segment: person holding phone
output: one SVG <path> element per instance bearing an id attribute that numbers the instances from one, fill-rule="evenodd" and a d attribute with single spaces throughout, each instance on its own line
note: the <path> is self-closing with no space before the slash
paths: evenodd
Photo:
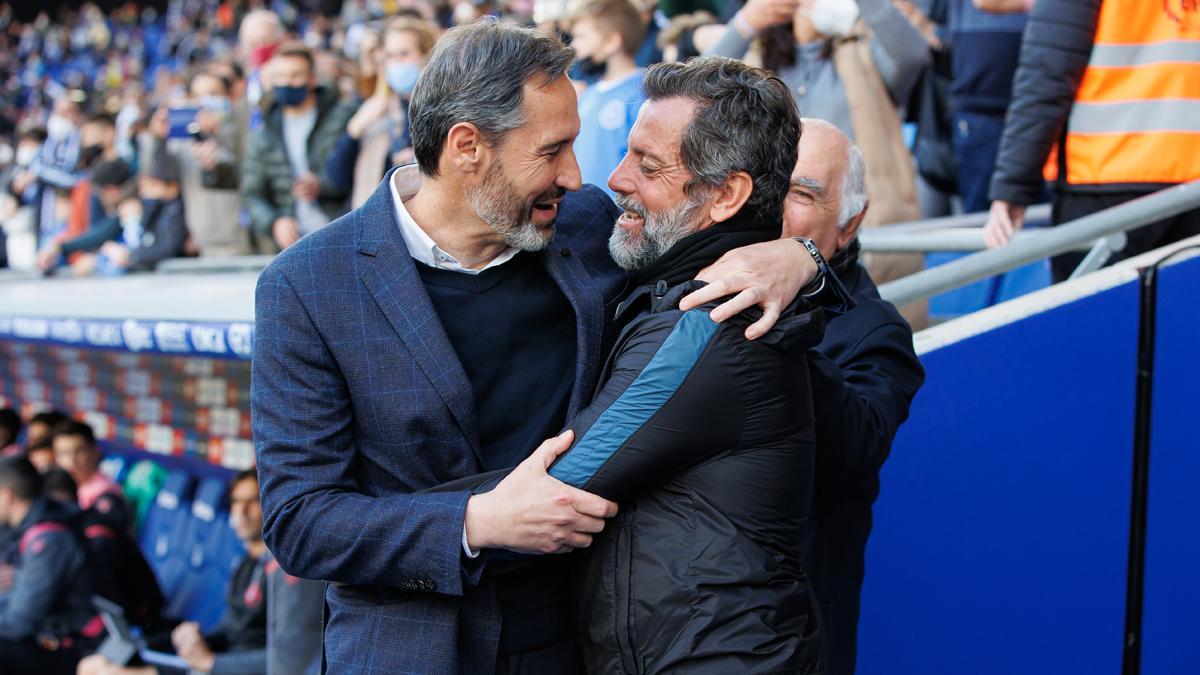
<path id="1" fill-rule="evenodd" d="M 187 96 L 177 107 L 161 108 L 152 116 L 146 136 L 143 155 L 148 170 L 156 171 L 171 162 L 178 168 L 180 193 L 183 203 L 185 220 L 193 249 L 200 255 L 242 255 L 250 252 L 250 240 L 236 215 L 241 211 L 240 170 L 236 122 L 231 112 L 231 82 L 216 70 L 204 69 L 194 73 L 188 81 Z"/>

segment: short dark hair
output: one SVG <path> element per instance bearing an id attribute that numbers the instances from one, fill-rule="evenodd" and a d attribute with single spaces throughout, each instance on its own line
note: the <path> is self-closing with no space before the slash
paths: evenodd
<path id="1" fill-rule="evenodd" d="M 57 425 L 53 430 L 52 437 L 56 438 L 64 436 L 81 436 L 88 445 L 95 446 L 95 437 L 92 427 L 86 423 L 75 420 L 68 420 Z"/>
<path id="2" fill-rule="evenodd" d="M 635 56 L 640 48 L 645 35 L 646 25 L 638 8 L 628 0 L 590 0 L 577 9 L 574 15 L 575 20 L 585 18 L 595 22 L 608 31 L 617 33 L 621 39 L 623 52 L 628 56 Z"/>
<path id="3" fill-rule="evenodd" d="M 119 159 L 102 161 L 92 172 L 92 181 L 94 185 L 101 187 L 120 187 L 126 185 L 131 179 L 133 175 L 132 171 L 127 163 Z"/>
<path id="4" fill-rule="evenodd" d="M 30 424 L 44 424 L 52 429 L 61 423 L 71 418 L 65 413 L 58 410 L 45 410 L 34 415 L 30 420 Z"/>
<path id="5" fill-rule="evenodd" d="M 92 113 L 86 120 L 84 124 L 98 124 L 115 129 L 116 124 L 115 119 L 112 115 L 104 112 Z"/>
<path id="6" fill-rule="evenodd" d="M 450 29 L 438 40 L 428 63 L 413 92 L 409 110 L 412 144 L 421 172 L 429 177 L 437 176 L 441 153 L 448 133 L 455 124 L 467 122 L 479 127 L 487 143 L 499 143 L 505 133 L 522 125 L 523 86 L 532 78 L 540 75 L 549 85 L 564 75 L 574 58 L 574 51 L 557 37 L 507 21 L 484 20 Z"/>
<path id="7" fill-rule="evenodd" d="M 684 187 L 689 196 L 699 190 L 718 187 L 735 171 L 745 171 L 753 180 L 753 190 L 742 211 L 761 222 L 781 223 L 783 203 L 789 188 L 790 176 L 797 158 L 797 146 L 801 131 L 800 118 L 788 87 L 777 77 L 764 70 L 725 57 L 701 57 L 682 63 L 659 63 L 646 70 L 643 88 L 648 99 L 659 100 L 679 97 L 694 101 L 697 105 L 695 116 L 682 135 L 680 152 L 683 163 L 693 177 Z"/>
<path id="8" fill-rule="evenodd" d="M 311 49 L 301 42 L 292 40 L 282 43 L 278 47 L 272 54 L 272 58 L 300 58 L 306 61 L 311 72 L 315 72 L 315 58 Z"/>
<path id="9" fill-rule="evenodd" d="M 15 410 L 8 408 L 0 409 L 0 428 L 9 431 L 9 442 L 15 441 L 21 430 L 22 426 L 20 417 Z"/>
<path id="10" fill-rule="evenodd" d="M 0 458 L 0 488 L 10 488 L 17 498 L 26 501 L 32 501 L 41 494 L 42 486 L 42 477 L 25 456 L 11 456 Z"/>
<path id="11" fill-rule="evenodd" d="M 252 467 L 238 472 L 232 477 L 228 485 L 228 491 L 231 496 L 234 487 L 243 481 L 248 480 L 254 480 L 257 484 L 258 480 L 257 469 Z"/>
<path id="12" fill-rule="evenodd" d="M 71 496 L 69 501 L 74 502 L 78 499 L 77 493 L 78 487 L 76 482 L 66 470 L 56 467 L 48 470 L 41 476 L 42 482 L 41 492 L 48 495 L 53 492 L 61 492 Z"/>

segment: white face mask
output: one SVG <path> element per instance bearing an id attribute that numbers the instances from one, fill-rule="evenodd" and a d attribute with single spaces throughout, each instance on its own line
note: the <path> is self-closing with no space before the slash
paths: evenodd
<path id="1" fill-rule="evenodd" d="M 47 135 L 51 138 L 57 140 L 62 140 L 68 138 L 75 129 L 75 125 L 70 120 L 59 115 L 51 115 L 47 123 Z"/>
<path id="2" fill-rule="evenodd" d="M 39 151 L 39 146 L 28 144 L 18 146 L 15 158 L 17 164 L 23 167 L 29 166 L 35 159 Z"/>
<path id="3" fill-rule="evenodd" d="M 835 38 L 849 35 L 859 15 L 859 9 L 855 0 L 814 0 L 810 18 L 816 31 L 825 36 Z"/>

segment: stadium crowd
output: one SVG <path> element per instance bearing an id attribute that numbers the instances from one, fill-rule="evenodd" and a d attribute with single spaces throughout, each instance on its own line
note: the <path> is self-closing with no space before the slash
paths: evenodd
<path id="1" fill-rule="evenodd" d="M 1017 58 L 1023 15 L 992 15 L 962 1 L 820 0 L 682 1 L 498 2 L 421 0 L 273 3 L 202 0 L 172 0 L 164 13 L 130 2 L 105 15 L 94 3 L 19 22 L 8 5 L 0 6 L 3 94 L 0 110 L 0 219 L 8 243 L 0 248 L 0 266 L 79 276 L 106 276 L 147 269 L 170 257 L 274 253 L 365 201 L 388 167 L 413 161 L 406 116 L 408 97 L 437 38 L 448 26 L 499 15 L 551 30 L 572 41 L 579 58 L 570 71 L 578 89 L 582 128 L 574 147 L 584 180 L 608 190 L 606 179 L 621 158 L 641 101 L 641 69 L 655 62 L 712 54 L 742 58 L 776 71 L 786 80 L 804 116 L 829 120 L 858 143 L 866 158 L 871 226 L 947 212 L 950 196 L 960 192 L 966 210 L 984 210 L 990 169 L 982 148 L 996 145 Z M 962 30 L 971 34 L 950 62 L 949 42 Z M 900 275 L 920 262 L 909 259 L 884 276 Z"/>
<path id="2" fill-rule="evenodd" d="M 581 125 L 572 150 L 582 183 L 596 185 L 628 210 L 630 136 L 647 106 L 647 72 L 669 79 L 655 64 L 711 56 L 737 60 L 763 69 L 721 70 L 719 61 L 693 60 L 700 72 L 761 93 L 782 82 L 795 105 L 772 108 L 805 116 L 783 202 L 765 206 L 787 236 L 802 236 L 830 276 L 804 298 L 838 290 L 840 304 L 806 362 L 813 392 L 816 455 L 827 445 L 862 452 L 852 480 L 817 462 L 813 513 L 838 514 L 837 530 L 825 521 L 805 546 L 821 625 L 820 672 L 852 673 L 863 556 L 880 466 L 924 376 L 909 330 L 925 321 L 919 308 L 900 317 L 873 285 L 920 269 L 918 256 L 877 256 L 859 266 L 859 230 L 959 211 L 991 211 L 985 228 L 990 245 L 1003 246 L 1022 225 L 1025 206 L 1050 196 L 1072 206 L 1055 214 L 1059 223 L 1196 175 L 1062 173 L 1048 193 L 1040 172 L 1066 122 L 1093 37 L 1053 34 L 1065 17 L 1095 33 L 1101 2 L 1038 0 L 1040 15 L 1027 16 L 1035 0 L 455 0 L 364 0 L 292 2 L 171 0 L 163 12 L 131 2 L 105 14 L 94 3 L 20 20 L 6 3 L 0 12 L 0 267 L 60 276 L 119 276 L 178 257 L 277 254 L 370 200 L 389 170 L 421 159 L 409 113 L 416 85 L 447 30 L 497 17 L 537 28 L 575 47 L 569 71 Z M 144 630 L 148 644 L 180 656 L 183 670 L 214 673 L 307 672 L 319 666 L 323 586 L 283 574 L 267 545 L 287 551 L 289 568 L 333 569 L 278 533 L 295 516 L 277 488 L 265 510 L 285 523 L 265 542 L 258 473 L 241 472 L 229 484 L 230 520 L 247 553 L 230 580 L 225 614 L 214 632 L 164 614 L 164 599 L 135 539 L 140 504 L 99 470 L 101 455 L 90 426 L 50 410 L 26 420 L 2 409 L 0 429 L 0 658 L 17 672 L 154 672 L 95 651 L 106 634 L 90 598 L 101 594 Z M 478 318 L 453 311 L 475 291 L 449 271 L 463 269 L 434 244 L 420 275 L 460 357 L 494 348 L 471 338 Z M 499 424 L 533 393 L 481 365 L 466 372 L 481 402 L 486 381 L 494 397 L 479 416 L 480 425 Z M 1194 212 L 1131 239 L 1129 255 L 1200 231 Z M 273 336 L 286 354 L 292 318 L 306 314 L 259 304 L 276 326 L 260 321 L 258 350 Z M 292 368 L 255 355 L 256 381 L 288 391 Z M 530 369 L 573 371 L 573 343 L 538 353 Z M 1085 56 L 1073 75 L 1039 69 L 1062 43 Z M 281 447 L 262 475 L 296 490 L 289 447 Z M 275 437 L 255 440 L 283 445 L 291 415 L 258 403 L 256 424 L 277 424 Z M 1038 118 L 1038 84 L 1052 83 L 1054 110 Z M 550 415 L 565 415 L 572 382 L 566 382 Z M 403 590 L 434 590 L 429 578 L 404 578 Z M 461 531 L 464 571 L 477 554 Z M 556 214 L 562 194 L 530 207 Z M 509 270 L 542 281 L 543 272 L 511 263 Z M 552 289 L 543 299 L 554 312 L 566 304 Z M 399 483 L 380 479 L 371 489 L 389 495 Z M 515 453 L 494 463 L 507 471 L 523 459 Z M 316 356 L 298 354 L 293 362 L 315 369 Z M 375 585 L 343 582 L 334 595 Z M 312 419 L 328 420 L 327 410 L 314 406 Z M 565 331 L 547 323 L 550 338 Z M 459 531 L 451 531 L 455 560 Z"/>

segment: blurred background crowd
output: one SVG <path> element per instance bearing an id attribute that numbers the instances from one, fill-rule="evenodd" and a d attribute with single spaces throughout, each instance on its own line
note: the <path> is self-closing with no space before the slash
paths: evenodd
<path id="1" fill-rule="evenodd" d="M 775 70 L 790 87 L 804 116 L 828 119 L 857 142 L 866 159 L 871 225 L 988 208 L 987 193 L 1025 22 L 1023 0 L 596 0 L 373 0 L 269 2 L 258 0 L 171 0 L 164 3 L 87 4 L 44 9 L 0 4 L 0 224 L 0 266 L 59 275 L 109 276 L 150 269 L 169 257 L 272 254 L 363 202 L 389 167 L 413 161 L 405 118 L 408 97 L 441 31 L 488 16 L 509 18 L 557 32 L 578 49 L 571 76 L 578 89 L 582 129 L 575 148 L 585 182 L 602 185 L 625 152 L 625 140 L 641 102 L 641 69 L 652 63 L 710 53 L 742 59 Z M 883 272 L 887 279 L 912 270 Z"/>

